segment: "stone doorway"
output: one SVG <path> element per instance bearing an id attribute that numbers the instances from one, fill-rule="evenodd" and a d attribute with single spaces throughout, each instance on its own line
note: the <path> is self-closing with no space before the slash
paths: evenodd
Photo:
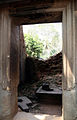
<path id="1" fill-rule="evenodd" d="M 19 92 L 19 96 L 23 96 L 24 96 L 24 100 L 23 97 L 21 97 L 19 97 L 19 101 L 21 99 L 21 100 L 18 104 L 22 111 L 24 111 L 37 115 L 38 117 L 40 113 L 41 115 L 41 116 L 40 120 L 42 119 L 42 115 L 43 117 L 46 113 L 46 116 L 50 115 L 49 116 L 50 118 L 55 115 L 56 118 L 56 116 L 60 117 L 62 114 L 62 109 L 61 111 L 62 105 L 62 53 L 58 53 L 58 54 L 53 56 L 45 61 L 37 59 L 33 57 L 27 56 L 26 59 L 26 65 L 25 69 L 29 69 L 25 71 L 26 76 L 24 84 L 20 83 L 19 88 L 20 88 Z M 52 88 L 53 86 L 53 90 L 51 92 L 47 90 L 48 91 L 46 91 L 40 88 L 45 87 L 48 85 L 48 88 Z M 32 105 L 27 105 L 25 101 L 26 99 L 27 96 L 31 101 Z M 44 24 L 43 23 L 43 27 L 46 25 L 47 27 L 51 25 L 49 24 Z M 34 66 L 36 67 L 37 66 L 33 63 L 38 63 L 36 70 L 34 67 Z M 30 27 L 30 31 L 31 29 L 31 27 L 27 25 L 24 27 Z M 43 92 L 42 95 L 40 90 L 44 91 Z M 56 68 L 52 69 L 53 66 L 58 68 Z M 35 27 L 35 25 L 31 25 L 31 26 Z M 47 67 L 49 64 L 50 67 Z M 52 23 L 51 27 L 53 25 Z M 49 31 L 52 32 L 52 30 Z M 54 24 L 56 25 L 55 22 Z M 42 26 L 41 23 L 40 25 Z M 27 72 L 28 70 L 28 73 L 26 73 Z M 24 101 L 21 102 L 22 100 Z M 23 106 L 24 103 L 24 108 Z M 59 23 L 58 25 L 60 25 Z M 38 69 L 39 67 L 39 71 Z M 51 70 L 47 70 L 49 69 Z M 53 69 L 53 73 L 52 71 Z M 48 84 L 46 84 L 47 82 Z M 49 118 L 45 118 L 47 119 Z M 50 95 L 47 95 L 48 94 Z"/>
<path id="2" fill-rule="evenodd" d="M 6 7 L 2 6 L 1 5 L 0 16 L 0 41 L 0 72 L 1 76 L 0 83 L 0 119 L 3 120 L 12 120 L 13 116 L 16 114 L 17 110 L 17 89 L 19 78 L 19 25 L 24 24 L 25 24 L 37 23 L 43 22 L 48 20 L 48 22 L 50 21 L 52 22 L 54 21 L 53 16 L 55 16 L 55 11 L 59 11 L 58 15 L 60 15 L 55 17 L 55 21 L 57 21 L 61 20 L 62 16 L 61 15 L 63 15 L 63 20 L 62 18 L 63 24 L 63 119 L 66 120 L 76 120 L 77 118 L 77 85 L 76 81 L 77 77 L 77 66 L 76 68 L 77 62 L 76 52 L 77 44 L 77 36 L 76 32 L 77 22 L 77 1 L 75 0 L 70 0 L 72 1 L 67 0 L 59 1 L 58 2 L 55 0 L 56 1 L 52 1 L 52 4 L 51 9 L 47 9 L 46 6 L 47 4 L 49 8 L 49 6 L 51 2 L 49 1 L 48 5 L 47 2 L 42 4 L 41 5 L 39 1 L 38 4 L 38 6 L 44 5 L 44 10 L 43 8 L 38 11 L 37 11 L 37 7 L 35 10 L 36 12 L 32 11 L 32 9 L 24 14 L 25 15 L 23 18 L 22 10 L 24 3 L 25 5 L 26 3 L 26 8 L 24 7 L 25 10 L 27 7 L 27 3 L 30 7 L 30 4 L 28 3 L 23 2 L 15 3 L 11 3 L 11 8 L 7 3 Z M 50 12 L 52 12 L 52 17 L 50 17 L 50 13 L 47 15 L 48 14 L 43 15 L 42 12 L 44 13 Z M 21 9 L 19 8 L 18 10 L 17 6 L 17 5 L 20 6 L 22 7 Z M 32 3 L 33 7 L 37 5 Z M 36 17 L 33 16 L 34 13 L 36 13 Z M 43 20 L 41 16 L 43 16 L 44 19 Z M 13 9 L 16 7 L 17 9 Z M 9 13 L 10 10 L 10 15 Z M 37 18 L 39 19 L 34 19 Z"/>

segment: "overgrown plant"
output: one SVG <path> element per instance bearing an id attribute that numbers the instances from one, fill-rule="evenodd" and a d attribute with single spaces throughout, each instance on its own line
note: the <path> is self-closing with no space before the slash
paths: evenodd
<path id="1" fill-rule="evenodd" d="M 43 44 L 38 37 L 38 36 L 33 37 L 33 36 L 29 34 L 25 34 L 24 36 L 25 40 L 26 50 L 26 52 L 28 56 L 40 58 L 40 56 L 43 50 Z"/>

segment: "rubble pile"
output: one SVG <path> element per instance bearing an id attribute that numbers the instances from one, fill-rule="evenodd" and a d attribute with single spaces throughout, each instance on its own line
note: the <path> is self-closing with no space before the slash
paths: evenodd
<path id="1" fill-rule="evenodd" d="M 35 62 L 34 62 L 36 66 L 38 72 L 40 72 L 40 74 L 46 75 L 50 75 L 61 74 L 62 72 L 62 52 L 61 52 L 56 55 L 50 57 L 49 59 L 45 60 L 34 59 Z"/>
<path id="2" fill-rule="evenodd" d="M 19 96 L 25 95 L 26 96 L 30 98 L 30 99 L 34 98 L 33 99 L 35 98 L 35 94 L 38 88 L 44 84 L 45 82 L 45 84 L 49 84 L 50 88 L 56 88 L 54 89 L 58 88 L 61 89 L 62 87 L 62 52 L 61 52 L 56 55 L 52 56 L 47 60 L 40 60 L 36 58 L 27 57 L 26 59 L 26 63 L 25 68 L 26 68 L 25 73 L 25 83 L 19 87 Z"/>

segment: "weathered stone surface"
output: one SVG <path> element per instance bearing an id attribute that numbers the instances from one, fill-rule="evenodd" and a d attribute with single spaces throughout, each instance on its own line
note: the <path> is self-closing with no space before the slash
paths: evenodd
<path id="1" fill-rule="evenodd" d="M 22 97 L 18 97 L 18 101 L 19 99 L 23 101 L 21 102 L 23 102 L 28 105 L 32 104 L 31 100 L 24 96 L 20 96 Z"/>
<path id="2" fill-rule="evenodd" d="M 67 120 L 77 120 L 77 88 L 73 88 L 75 89 L 71 89 L 70 91 L 64 90 L 63 93 L 63 103 L 64 115 L 64 119 Z"/>
<path id="3" fill-rule="evenodd" d="M 17 101 L 16 103 L 17 99 L 16 95 L 17 91 L 13 92 L 12 91 L 4 90 L 3 90 L 0 85 L 0 120 L 12 120 L 12 117 L 16 114 L 17 110 L 17 103 L 16 105 Z"/>
<path id="4" fill-rule="evenodd" d="M 19 47 L 20 51 L 20 54 L 19 52 L 20 56 L 20 83 L 24 83 L 25 79 L 25 65 L 26 53 L 25 44 L 23 31 L 23 27 L 21 25 L 20 27 L 20 49 Z"/>
<path id="5" fill-rule="evenodd" d="M 48 94 L 54 94 L 59 95 L 57 94 L 62 94 L 62 90 L 57 89 L 53 88 L 52 87 L 53 91 L 43 90 L 42 87 L 42 85 L 36 92 L 36 93 L 45 94 L 43 93 Z"/>
<path id="6" fill-rule="evenodd" d="M 9 12 L 8 9 L 3 9 L 1 10 L 0 11 L 0 120 L 12 120 L 13 116 L 17 113 L 17 88 L 19 80 L 19 27 L 16 26 L 12 20 L 13 19 L 9 16 Z"/>
<path id="7" fill-rule="evenodd" d="M 26 104 L 25 102 L 18 102 L 18 106 L 22 111 L 29 112 L 29 108 Z"/>
<path id="8" fill-rule="evenodd" d="M 18 20 L 13 23 L 12 21 L 16 19 L 15 18 L 12 20 L 11 15 L 10 17 L 8 9 L 5 9 L 6 7 L 0 10 L 0 76 L 0 82 L 1 86 L 0 90 L 0 120 L 12 120 L 13 115 L 16 113 L 17 109 L 17 93 L 16 89 L 18 85 L 19 81 L 19 39 L 19 26 L 14 25 L 15 22 L 17 23 L 15 24 L 24 24 L 25 22 L 25 16 L 23 18 L 19 16 L 16 20 Z M 63 11 L 65 11 L 63 14 L 63 28 L 65 32 L 63 32 L 64 39 L 63 44 L 64 48 L 63 50 L 64 68 L 63 66 L 64 71 L 63 74 L 64 72 L 63 90 L 64 88 L 63 95 L 63 102 L 64 116 L 64 120 L 76 120 L 77 118 L 77 85 L 76 87 L 77 81 L 77 56 L 77 32 L 77 10 L 76 12 L 77 8 L 74 9 L 75 3 L 76 5 L 76 0 L 71 0 L 68 4 L 68 6 L 64 5 L 65 2 L 66 4 L 65 0 L 60 0 L 58 3 L 58 0 L 55 7 L 55 3 L 53 4 L 49 4 L 52 2 L 50 1 L 47 5 L 47 2 L 43 2 L 41 7 L 41 2 L 40 0 L 40 4 L 36 0 L 36 4 L 35 4 L 31 4 L 32 7 L 31 8 L 29 7 L 31 10 L 27 12 L 31 13 L 30 14 L 30 17 L 26 16 L 26 21 L 30 20 L 30 23 L 40 23 L 43 17 L 41 13 L 41 19 L 40 16 L 39 18 L 40 14 L 37 14 L 36 9 L 39 9 L 38 12 L 41 8 L 41 12 L 43 9 L 43 7 L 46 7 L 50 5 L 50 7 L 53 8 L 58 8 L 61 12 L 61 6 L 67 8 Z M 22 10 L 23 6 L 27 9 L 26 5 L 25 7 L 23 2 L 21 3 L 23 4 L 21 7 L 21 4 L 14 4 L 13 8 L 10 8 L 15 10 L 14 13 L 16 14 L 17 10 L 20 14 L 21 12 L 20 7 Z M 37 6 L 35 10 L 37 18 L 36 20 L 34 19 L 32 13 L 32 8 L 35 8 L 36 5 L 38 5 Z M 48 20 L 49 19 L 53 18 L 52 16 L 44 21 L 42 22 L 47 22 Z M 19 10 L 15 9 L 16 5 L 19 5 Z M 44 13 L 44 17 L 46 13 L 44 9 Z M 26 14 L 25 10 L 24 9 L 25 14 Z M 32 119 L 34 120 L 34 118 L 30 118 Z M 70 2 L 73 1 L 74 3 Z M 35 2 L 35 0 L 34 1 L 33 3 Z M 30 4 L 28 3 L 29 4 L 28 7 Z M 34 13 L 34 9 L 33 10 Z M 14 89 L 15 87 L 15 91 Z"/>
<path id="9" fill-rule="evenodd" d="M 45 103 L 58 104 L 62 104 L 62 91 L 58 89 L 53 89 L 53 91 L 47 91 L 42 89 L 42 85 L 36 92 L 36 94 L 38 98 L 39 101 Z"/>
<path id="10" fill-rule="evenodd" d="M 29 100 L 31 99 L 26 98 L 28 97 L 23 96 L 22 97 L 18 97 L 18 105 L 21 110 L 27 112 L 29 112 L 29 107 L 27 106 L 32 105 L 32 102 Z"/>
<path id="11" fill-rule="evenodd" d="M 0 120 L 9 120 L 11 119 L 10 113 L 11 115 L 11 102 L 10 104 L 11 93 L 4 90 L 0 90 Z M 5 118 L 6 115 L 6 119 Z"/>
<path id="12" fill-rule="evenodd" d="M 77 21 L 75 13 L 75 8 L 76 0 L 75 1 L 71 1 L 67 6 L 65 10 L 63 12 L 63 34 L 64 32 L 63 37 L 63 45 L 64 43 L 63 52 L 63 116 L 64 116 L 63 120 L 77 120 L 77 87 L 76 83 L 77 79 L 77 51 L 76 53 L 77 49 Z"/>

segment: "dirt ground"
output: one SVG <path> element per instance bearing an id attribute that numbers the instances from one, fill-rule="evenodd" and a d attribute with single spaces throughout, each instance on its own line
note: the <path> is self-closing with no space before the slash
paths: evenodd
<path id="1" fill-rule="evenodd" d="M 38 110 L 37 108 L 30 111 L 31 113 L 38 114 L 43 114 L 54 115 L 61 116 L 62 114 L 62 106 L 61 105 L 57 105 L 45 104 L 46 103 L 42 104 L 44 103 L 39 103 L 38 106 Z"/>
<path id="2" fill-rule="evenodd" d="M 14 116 L 14 120 L 62 120 L 62 106 L 60 105 L 55 105 L 47 104 L 39 103 L 39 107 L 38 110 L 36 106 L 36 109 L 31 110 L 29 113 L 23 112 L 19 109 L 19 111 L 15 117 Z"/>
<path id="3" fill-rule="evenodd" d="M 34 115 L 34 114 L 22 112 L 18 112 L 16 116 L 15 116 L 13 120 L 62 120 L 62 118 L 63 117 L 54 115 L 40 114 Z"/>
<path id="4" fill-rule="evenodd" d="M 52 105 L 40 104 L 40 111 L 33 111 L 33 113 L 19 112 L 17 114 L 14 119 L 15 120 L 62 120 L 62 109 L 60 105 Z"/>

